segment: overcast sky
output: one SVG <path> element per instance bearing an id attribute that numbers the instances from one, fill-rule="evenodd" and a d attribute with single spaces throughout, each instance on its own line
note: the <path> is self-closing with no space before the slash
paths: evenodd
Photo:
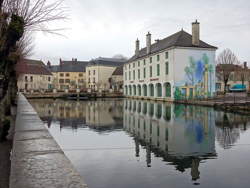
<path id="1" fill-rule="evenodd" d="M 133 55 L 135 48 L 135 41 L 137 37 L 141 43 L 140 47 L 145 47 L 145 35 L 149 30 L 152 35 L 152 40 L 164 38 L 183 29 L 191 34 L 191 24 L 196 18 L 200 23 L 201 40 L 218 47 L 217 55 L 222 50 L 229 47 L 238 57 L 242 61 L 248 61 L 250 65 L 250 0 L 65 0 L 65 4 L 68 8 L 69 20 L 56 25 L 50 25 L 53 27 L 68 28 L 61 32 L 65 37 L 40 33 L 36 33 L 34 45 L 35 45 L 33 58 L 41 59 L 45 61 L 48 59 L 52 60 L 52 64 L 58 64 L 58 58 L 67 59 L 76 58 L 79 60 L 89 60 L 98 57 L 111 57 L 118 53 L 128 57 Z"/>

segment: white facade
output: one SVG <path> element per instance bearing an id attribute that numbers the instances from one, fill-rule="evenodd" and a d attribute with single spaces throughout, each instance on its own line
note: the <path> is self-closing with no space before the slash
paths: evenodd
<path id="1" fill-rule="evenodd" d="M 124 93 L 126 96 L 130 96 L 148 98 L 158 98 L 163 99 L 174 100 L 175 96 L 175 88 L 178 87 L 182 90 L 186 89 L 186 96 L 189 96 L 190 92 L 190 88 L 195 90 L 194 84 L 189 83 L 190 81 L 187 77 L 185 70 L 185 68 L 189 66 L 190 60 L 191 58 L 196 62 L 202 61 L 203 57 L 207 57 L 211 66 L 212 72 L 206 75 L 204 87 L 204 92 L 208 92 L 208 90 L 214 93 L 215 87 L 214 81 L 215 77 L 215 50 L 211 49 L 183 48 L 173 48 L 171 49 L 167 49 L 163 51 L 135 61 L 129 63 L 124 66 L 124 84 L 125 88 Z M 150 59 L 152 59 L 152 63 L 150 63 Z M 208 79 L 209 75 L 212 79 Z M 193 97 L 195 93 L 193 90 Z M 194 78 L 196 73 L 193 74 Z M 152 68 L 152 74 L 150 73 L 151 71 Z"/>
<path id="2" fill-rule="evenodd" d="M 110 85 L 109 83 L 109 79 L 116 68 L 116 67 L 101 65 L 91 65 L 86 67 L 86 76 L 87 88 L 92 90 L 99 91 L 108 90 Z"/>
<path id="3" fill-rule="evenodd" d="M 151 35 L 149 32 L 146 36 L 146 48 L 139 50 L 139 42 L 137 39 L 135 54 L 124 67 L 124 92 L 125 96 L 130 97 L 167 100 L 171 101 L 176 100 L 211 97 L 215 92 L 215 52 L 217 48 L 204 42 L 199 39 L 199 24 L 197 21 L 193 23 L 192 22 L 193 36 L 182 30 L 162 40 L 158 40 L 153 44 L 151 46 Z"/>

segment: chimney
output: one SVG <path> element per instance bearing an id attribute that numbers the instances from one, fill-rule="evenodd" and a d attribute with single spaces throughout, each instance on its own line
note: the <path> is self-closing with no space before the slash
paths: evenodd
<path id="1" fill-rule="evenodd" d="M 61 67 L 62 65 L 62 59 L 60 57 L 59 64 Z"/>
<path id="2" fill-rule="evenodd" d="M 197 46 L 199 46 L 200 42 L 200 25 L 198 24 L 200 24 L 196 19 L 196 21 L 192 23 L 192 45 Z"/>
<path id="3" fill-rule="evenodd" d="M 140 46 L 140 42 L 137 38 L 136 43 L 135 55 L 138 56 L 139 54 Z"/>
<path id="4" fill-rule="evenodd" d="M 244 64 L 244 69 L 245 69 L 249 68 L 247 66 L 247 62 L 242 63 Z"/>
<path id="5" fill-rule="evenodd" d="M 149 31 L 148 34 L 146 36 L 146 44 L 147 50 L 147 54 L 150 54 L 151 50 L 151 35 Z"/>

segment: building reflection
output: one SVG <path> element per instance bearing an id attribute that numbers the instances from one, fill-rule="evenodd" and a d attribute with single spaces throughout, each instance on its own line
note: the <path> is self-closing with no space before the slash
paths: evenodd
<path id="1" fill-rule="evenodd" d="M 148 168 L 152 166 L 152 157 L 160 157 L 169 165 L 173 165 L 177 171 L 182 172 L 189 170 L 192 181 L 198 181 L 201 175 L 199 168 L 201 163 L 209 159 L 216 158 L 215 142 L 224 149 L 232 147 L 239 139 L 241 134 L 245 132 L 249 127 L 250 118 L 246 116 L 223 112 L 214 110 L 213 108 L 156 102 L 126 99 L 122 100 L 113 100 L 81 101 L 47 100 L 29 100 L 43 121 L 50 127 L 52 121 L 60 123 L 60 129 L 72 129 L 76 130 L 88 127 L 92 130 L 99 132 L 109 131 L 124 130 L 132 136 L 135 144 L 135 157 L 140 157 L 142 152 L 145 157 L 145 164 Z"/>
<path id="2" fill-rule="evenodd" d="M 123 100 L 111 100 L 83 101 L 56 100 L 30 100 L 31 104 L 36 110 L 40 118 L 47 124 L 48 128 L 50 128 L 52 121 L 60 123 L 60 129 L 72 129 L 76 130 L 79 128 L 84 128 L 88 127 L 98 132 L 122 129 L 123 125 Z"/>
<path id="3" fill-rule="evenodd" d="M 245 132 L 249 127 L 248 121 L 249 122 L 250 121 L 250 117 L 246 115 L 241 115 L 234 113 L 226 113 L 221 111 L 216 113 L 215 121 L 216 127 L 216 138 L 220 146 L 224 148 L 224 149 L 228 149 L 232 147 L 240 138 L 241 132 Z"/>
<path id="4" fill-rule="evenodd" d="M 209 158 L 212 158 L 216 156 L 215 147 L 215 135 L 214 112 L 212 109 L 208 108 L 194 106 L 176 105 L 166 103 L 130 100 L 124 100 L 124 130 L 134 137 L 135 145 L 135 150 L 136 156 L 140 155 L 140 144 L 146 152 L 146 164 L 149 168 L 151 165 L 151 159 L 152 153 L 157 157 L 162 157 L 165 162 L 175 166 L 176 170 L 183 172 L 188 169 L 191 169 L 192 180 L 196 180 L 200 178 L 199 166 L 200 162 Z"/>

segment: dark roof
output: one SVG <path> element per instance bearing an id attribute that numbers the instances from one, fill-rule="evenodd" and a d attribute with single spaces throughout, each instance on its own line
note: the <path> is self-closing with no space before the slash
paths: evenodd
<path id="1" fill-rule="evenodd" d="M 123 75 L 123 66 L 120 66 L 116 68 L 112 75 L 115 75 L 113 76 L 118 75 Z"/>
<path id="2" fill-rule="evenodd" d="M 168 37 L 158 41 L 158 42 L 152 44 L 151 47 L 151 54 L 171 47 L 191 47 L 204 48 L 217 49 L 217 47 L 210 45 L 200 40 L 200 42 L 199 46 L 196 46 L 192 44 L 192 35 L 191 35 L 183 30 L 180 31 Z M 139 51 L 139 55 L 137 56 L 135 55 L 129 59 L 129 61 L 133 61 L 137 59 L 141 58 L 148 55 L 146 47 Z"/>
<path id="3" fill-rule="evenodd" d="M 98 65 L 107 66 L 111 66 L 116 67 L 124 65 L 127 61 L 126 59 L 109 58 L 107 58 L 99 57 L 99 58 L 92 60 L 89 62 L 88 66 Z"/>
<path id="4" fill-rule="evenodd" d="M 23 60 L 17 64 L 16 69 L 19 75 L 20 74 L 30 74 L 47 75 L 52 75 L 51 72 L 50 72 L 42 61 L 38 60 L 25 59 Z"/>
<path id="5" fill-rule="evenodd" d="M 85 61 L 60 61 L 60 65 L 53 65 L 47 66 L 51 72 L 85 72 L 86 70 L 86 66 L 87 66 L 89 62 Z"/>

